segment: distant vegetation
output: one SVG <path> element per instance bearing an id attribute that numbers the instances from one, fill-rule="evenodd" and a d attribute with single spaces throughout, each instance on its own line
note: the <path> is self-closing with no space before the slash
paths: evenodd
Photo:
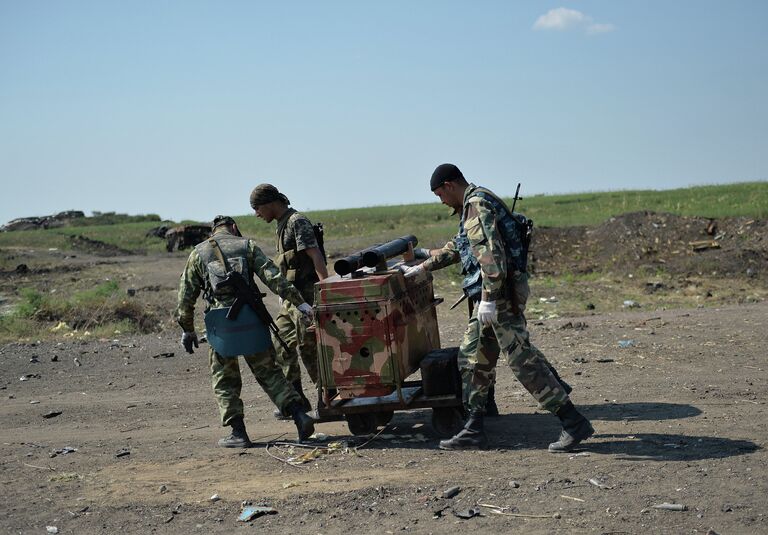
<path id="1" fill-rule="evenodd" d="M 724 185 L 702 186 L 660 191 L 651 190 L 596 192 L 562 195 L 538 195 L 527 197 L 523 188 L 523 200 L 518 202 L 517 209 L 533 219 L 538 226 L 596 225 L 615 215 L 642 210 L 716 218 L 738 216 L 768 218 L 768 181 Z M 457 219 L 450 216 L 450 210 L 435 199 L 434 203 L 316 211 L 306 212 L 315 221 L 320 221 L 325 225 L 327 249 L 330 255 L 340 255 L 362 247 L 406 234 L 415 234 L 423 246 L 432 247 L 441 245 L 456 232 Z M 109 212 L 78 220 L 77 225 L 51 229 L 0 233 L 0 248 L 19 247 L 72 249 L 72 238 L 78 235 L 137 252 L 164 251 L 164 243 L 161 239 L 146 236 L 147 231 L 159 224 L 161 218 L 157 215 L 129 216 Z M 274 224 L 268 225 L 250 214 L 235 216 L 243 233 L 270 247 L 274 238 Z"/>
<path id="2" fill-rule="evenodd" d="M 160 216 L 156 214 L 150 214 L 130 215 L 113 212 L 102 212 L 94 211 L 90 217 L 72 219 L 71 226 L 88 226 L 111 225 L 130 223 L 147 222 L 161 222 Z"/>

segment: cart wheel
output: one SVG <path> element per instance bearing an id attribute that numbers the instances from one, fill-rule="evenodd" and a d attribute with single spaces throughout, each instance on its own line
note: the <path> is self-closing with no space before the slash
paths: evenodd
<path id="1" fill-rule="evenodd" d="M 370 413 L 366 413 L 364 414 L 346 414 L 345 416 L 350 432 L 354 435 L 367 435 L 375 432 L 377 428 L 377 419 L 376 414 Z"/>
<path id="2" fill-rule="evenodd" d="M 436 407 L 432 409 L 432 426 L 435 432 L 442 438 L 450 438 L 456 435 L 464 426 L 464 418 L 461 409 L 457 407 Z"/>
<path id="3" fill-rule="evenodd" d="M 378 426 L 384 426 L 388 424 L 392 419 L 395 411 L 384 411 L 382 412 L 375 413 L 376 418 L 376 422 Z"/>

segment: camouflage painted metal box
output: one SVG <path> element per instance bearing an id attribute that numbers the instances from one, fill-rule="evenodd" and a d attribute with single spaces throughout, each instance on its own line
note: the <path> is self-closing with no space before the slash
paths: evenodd
<path id="1" fill-rule="evenodd" d="M 439 333 L 435 307 L 440 301 L 435 300 L 431 274 L 423 271 L 406 279 L 399 270 L 379 271 L 360 272 L 356 278 L 333 276 L 315 284 L 315 299 L 320 376 L 322 387 L 338 389 L 341 399 L 387 395 L 395 391 L 407 377 L 419 369 L 420 360 L 430 351 L 440 347 Z"/>

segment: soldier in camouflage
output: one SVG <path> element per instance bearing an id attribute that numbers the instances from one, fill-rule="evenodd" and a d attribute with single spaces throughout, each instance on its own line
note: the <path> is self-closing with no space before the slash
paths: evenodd
<path id="1" fill-rule="evenodd" d="M 198 244 L 190 254 L 180 280 L 176 318 L 183 330 L 182 344 L 188 353 L 193 353 L 193 346 L 198 348 L 198 340 L 194 325 L 195 302 L 202 291 L 206 304 L 206 312 L 211 309 L 231 306 L 235 299 L 235 295 L 216 289 L 216 283 L 226 275 L 223 263 L 231 266 L 245 277 L 257 291 L 251 275 L 256 274 L 271 290 L 304 314 L 311 317 L 312 309 L 303 299 L 295 287 L 282 276 L 279 270 L 252 240 L 241 237 L 234 220 L 226 216 L 217 216 L 212 225 L 213 237 Z M 231 435 L 218 441 L 220 447 L 247 447 L 251 445 L 243 420 L 243 403 L 240 397 L 242 382 L 238 357 L 222 357 L 211 346 L 209 356 L 213 390 L 217 399 L 222 425 L 232 427 Z M 292 417 L 297 427 L 300 440 L 304 440 L 314 432 L 314 422 L 304 411 L 300 396 L 286 379 L 280 367 L 276 362 L 274 346 L 270 345 L 267 351 L 242 356 L 258 382 L 273 402 Z"/>
<path id="2" fill-rule="evenodd" d="M 483 422 L 484 410 L 500 352 L 504 354 L 515 376 L 539 403 L 541 407 L 557 415 L 564 426 L 558 441 L 549 445 L 549 452 L 569 452 L 595 432 L 590 423 L 570 402 L 566 388 L 552 371 L 543 355 L 530 341 L 524 313 L 528 292 L 524 216 L 511 212 L 499 197 L 488 190 L 467 182 L 459 169 L 454 164 L 441 164 L 433 173 L 430 184 L 432 191 L 448 206 L 461 216 L 458 234 L 441 249 L 431 251 L 428 260 L 406 270 L 406 277 L 421 269 L 431 271 L 461 262 L 464 275 L 463 290 L 476 305 L 471 316 L 459 351 L 465 404 L 470 416 L 464 428 L 455 437 L 440 442 L 440 449 L 476 449 L 488 447 Z"/>
<path id="3" fill-rule="evenodd" d="M 252 191 L 250 198 L 250 204 L 258 217 L 269 223 L 276 220 L 276 246 L 277 256 L 275 261 L 281 272 L 299 291 L 306 302 L 312 305 L 314 300 L 314 284 L 319 281 L 328 277 L 325 259 L 316 238 L 312 223 L 307 217 L 290 207 L 290 200 L 272 184 L 261 184 Z M 275 321 L 279 335 L 288 347 L 288 351 L 280 344 L 275 344 L 277 349 L 277 361 L 282 367 L 287 378 L 301 395 L 308 410 L 312 407 L 303 392 L 299 362 L 300 357 L 313 384 L 317 385 L 318 379 L 317 344 L 314 333 L 304 321 L 292 303 L 283 300 L 280 313 Z M 275 416 L 279 418 L 286 416 L 276 409 Z"/>

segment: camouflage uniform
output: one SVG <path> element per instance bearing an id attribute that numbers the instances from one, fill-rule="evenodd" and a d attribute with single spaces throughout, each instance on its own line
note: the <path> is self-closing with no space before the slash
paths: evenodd
<path id="1" fill-rule="evenodd" d="M 310 219 L 289 207 L 276 224 L 276 248 L 278 255 L 275 261 L 282 273 L 299 291 L 304 300 L 310 305 L 314 305 L 314 284 L 319 280 L 312 260 L 304 251 L 310 248 L 319 248 Z M 288 347 L 288 352 L 278 341 L 274 343 L 277 353 L 277 361 L 282 367 L 288 381 L 292 383 L 300 381 L 301 373 L 297 353 L 300 355 L 311 381 L 316 384 L 318 380 L 317 347 L 316 339 L 313 331 L 308 332 L 308 326 L 294 304 L 283 300 L 281 311 L 275 320 L 280 336 Z"/>
<path id="2" fill-rule="evenodd" d="M 194 309 L 196 300 L 202 291 L 206 300 L 206 309 L 231 306 L 235 296 L 215 296 L 212 290 L 209 269 L 200 254 L 199 247 L 207 242 L 203 242 L 191 252 L 181 277 L 176 314 L 177 321 L 185 332 L 194 332 Z M 242 382 L 238 358 L 224 358 L 210 347 L 209 356 L 213 390 L 217 399 L 222 425 L 227 426 L 234 420 L 243 416 L 243 404 L 240 398 Z M 234 236 L 224 227 L 219 227 L 213 235 L 222 244 L 221 248 L 228 259 L 226 243 L 247 241 L 246 250 L 248 273 L 255 274 L 274 292 L 286 301 L 298 306 L 304 301 L 296 288 L 281 275 L 279 269 L 258 247 L 253 241 Z M 285 411 L 292 402 L 301 403 L 301 399 L 286 379 L 275 360 L 275 350 L 271 346 L 267 351 L 243 357 L 260 385 L 268 395 L 273 403 Z"/>
<path id="3" fill-rule="evenodd" d="M 464 386 L 464 400 L 467 410 L 471 412 L 484 409 L 490 386 L 495 376 L 495 368 L 500 352 L 504 353 L 508 364 L 517 378 L 539 403 L 541 407 L 554 413 L 568 401 L 568 396 L 562 385 L 549 370 L 550 366 L 543 354 L 531 344 L 524 315 L 525 305 L 529 292 L 527 273 L 517 270 L 510 274 L 510 252 L 515 253 L 514 245 L 505 244 L 503 236 L 499 229 L 502 223 L 497 205 L 474 184 L 469 184 L 464 194 L 462 215 L 459 232 L 438 254 L 425 261 L 424 266 L 426 270 L 436 270 L 455 263 L 471 261 L 478 264 L 480 276 L 469 284 L 477 285 L 477 295 L 470 294 L 470 298 L 497 302 L 497 321 L 489 326 L 482 326 L 478 320 L 476 307 L 469 321 L 459 352 L 459 360 Z"/>

